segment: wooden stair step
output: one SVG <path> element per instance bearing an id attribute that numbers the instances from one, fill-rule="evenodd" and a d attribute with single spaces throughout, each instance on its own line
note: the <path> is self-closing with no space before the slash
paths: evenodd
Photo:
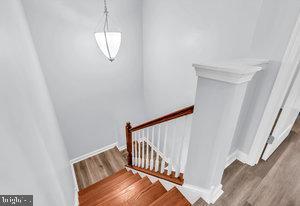
<path id="1" fill-rule="evenodd" d="M 110 193 L 101 199 L 102 202 L 97 204 L 97 206 L 125 206 L 129 205 L 129 202 L 128 202 L 132 197 L 148 187 L 152 184 L 148 177 L 146 176 L 137 182 L 133 184 L 129 187 L 119 192 L 118 191 L 114 192 L 114 191 Z"/>
<path id="2" fill-rule="evenodd" d="M 123 182 L 124 181 L 134 175 L 131 171 L 130 171 L 122 174 L 101 184 L 98 184 L 97 187 L 94 187 L 84 194 L 83 195 L 79 194 L 79 203 L 82 203 L 86 201 L 94 196 L 98 195 L 100 192 L 103 196 L 103 191 L 108 191 L 114 187 L 114 189 L 116 185 Z"/>
<path id="3" fill-rule="evenodd" d="M 170 175 L 168 175 L 168 171 L 166 169 L 163 173 L 157 172 L 153 171 L 155 170 L 150 170 L 150 168 L 146 169 L 147 168 L 143 168 L 136 166 L 130 165 L 126 165 L 127 168 L 142 172 L 153 176 L 158 178 L 163 179 L 168 181 L 179 185 L 183 185 L 184 180 L 183 177 L 183 173 L 180 173 L 179 177 L 175 177 L 175 173 L 173 170 Z"/>
<path id="4" fill-rule="evenodd" d="M 161 197 L 151 204 L 149 205 L 152 206 L 191 206 L 191 205 L 188 201 L 176 187 L 175 187 L 163 195 Z"/>
<path id="5" fill-rule="evenodd" d="M 132 197 L 128 202 L 130 206 L 147 206 L 149 205 L 157 199 L 167 192 L 167 191 L 162 184 L 158 181 L 143 190 L 137 194 Z"/>
<path id="6" fill-rule="evenodd" d="M 93 206 L 98 204 L 99 203 L 104 202 L 102 201 L 110 197 L 115 193 L 117 193 L 127 189 L 128 188 L 133 184 L 137 182 L 142 179 L 139 174 L 136 174 L 132 176 L 117 184 L 115 184 L 110 187 L 105 188 L 98 192 L 98 193 L 82 203 L 80 206 Z"/>
<path id="7" fill-rule="evenodd" d="M 101 180 L 96 183 L 89 186 L 83 189 L 78 192 L 79 196 L 82 195 L 83 195 L 88 192 L 98 187 L 99 185 L 104 184 L 123 174 L 127 172 L 127 170 L 125 169 L 123 169 L 110 176 Z"/>

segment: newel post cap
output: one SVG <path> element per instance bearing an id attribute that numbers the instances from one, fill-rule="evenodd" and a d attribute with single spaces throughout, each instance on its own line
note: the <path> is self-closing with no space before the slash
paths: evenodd
<path id="1" fill-rule="evenodd" d="M 235 84 L 239 84 L 250 81 L 256 72 L 262 70 L 262 66 L 258 64 L 251 64 L 245 63 L 242 61 L 231 60 L 233 61 L 222 63 L 211 63 L 193 64 L 194 69 L 195 67 L 196 75 L 199 77 L 230 83 Z"/>

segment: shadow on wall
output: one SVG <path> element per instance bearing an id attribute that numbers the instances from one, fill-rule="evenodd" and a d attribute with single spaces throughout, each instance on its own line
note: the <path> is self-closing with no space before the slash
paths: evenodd
<path id="1" fill-rule="evenodd" d="M 231 156 L 234 152 L 238 151 L 248 155 L 250 151 L 252 145 L 263 114 L 271 93 L 278 72 L 281 65 L 281 62 L 271 61 L 267 65 L 263 66 L 263 70 L 256 74 L 248 85 L 244 102 L 242 108 L 235 134 L 232 144 L 229 156 Z"/>

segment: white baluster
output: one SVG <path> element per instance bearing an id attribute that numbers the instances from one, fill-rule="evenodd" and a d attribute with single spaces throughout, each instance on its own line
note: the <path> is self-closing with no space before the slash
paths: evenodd
<path id="1" fill-rule="evenodd" d="M 162 158 L 161 169 L 161 171 L 159 172 L 164 173 L 165 169 L 165 159 L 164 159 L 166 156 L 166 148 L 167 144 L 168 130 L 168 125 L 166 122 L 165 129 L 165 134 L 164 141 L 163 152 L 164 158 Z"/>
<path id="2" fill-rule="evenodd" d="M 142 140 L 141 138 L 142 142 L 142 163 L 141 167 L 144 168 L 145 166 L 145 143 L 144 145 L 145 141 L 144 142 L 145 138 L 145 132 L 143 128 L 142 133 Z"/>
<path id="3" fill-rule="evenodd" d="M 135 143 L 134 147 L 135 153 L 135 164 L 133 165 L 138 166 L 138 151 L 137 153 L 138 149 L 137 151 L 138 145 L 138 138 L 137 134 L 138 136 L 137 132 L 134 132 Z"/>
<path id="4" fill-rule="evenodd" d="M 149 126 L 147 129 L 146 144 L 146 164 L 145 168 L 148 169 L 149 167 L 149 143 L 148 145 L 149 141 Z"/>
<path id="5" fill-rule="evenodd" d="M 132 135 L 133 136 L 132 141 L 132 165 L 135 165 L 135 159 L 136 161 L 135 154 L 134 146 L 135 144 L 135 132 L 133 132 Z"/>
<path id="6" fill-rule="evenodd" d="M 181 169 L 181 161 L 182 155 L 183 143 L 185 142 L 183 142 L 185 138 L 187 127 L 187 116 L 185 116 L 184 121 L 184 128 L 182 130 L 182 135 L 179 136 L 180 140 L 179 138 L 179 147 L 180 145 L 179 152 L 177 162 L 175 174 L 176 179 L 178 177 L 179 177 Z"/>
<path id="7" fill-rule="evenodd" d="M 175 147 L 175 142 L 176 132 L 177 122 L 175 119 L 173 126 L 174 124 L 173 128 L 173 132 L 171 144 L 172 144 L 172 147 L 170 155 L 168 168 L 168 173 L 166 174 L 171 175 L 172 171 L 173 161 L 174 163 L 173 159 Z"/>
<path id="8" fill-rule="evenodd" d="M 139 131 L 139 137 L 137 142 L 138 150 L 138 167 L 142 166 L 141 165 L 141 147 L 140 143 L 141 137 L 141 131 Z"/>
<path id="9" fill-rule="evenodd" d="M 154 153 L 153 149 L 154 145 L 154 138 L 155 126 L 153 126 L 152 128 L 152 132 L 151 147 L 151 153 L 150 166 L 150 170 L 153 170 L 154 166 L 154 157 L 153 159 Z"/>
<path id="10" fill-rule="evenodd" d="M 159 158 L 160 144 L 160 136 L 161 130 L 161 126 L 159 123 L 158 128 L 158 135 L 157 148 L 156 155 L 155 168 L 156 173 L 159 169 Z"/>
<path id="11" fill-rule="evenodd" d="M 190 137 L 191 131 L 191 126 L 193 117 L 192 113 L 191 115 L 188 115 L 187 118 L 186 126 L 185 131 L 186 129 L 185 134 L 183 142 L 183 149 L 181 153 L 182 156 L 181 161 L 181 172 L 185 173 L 184 172 L 187 160 L 189 144 Z"/>

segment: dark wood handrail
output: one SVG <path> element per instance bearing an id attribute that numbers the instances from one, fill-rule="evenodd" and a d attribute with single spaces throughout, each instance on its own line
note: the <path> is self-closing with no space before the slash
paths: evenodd
<path id="1" fill-rule="evenodd" d="M 127 149 L 128 153 L 127 158 L 128 165 L 127 166 L 140 171 L 150 174 L 181 185 L 183 184 L 183 180 L 182 175 L 178 178 L 175 178 L 175 172 L 174 174 L 170 176 L 166 174 L 161 174 L 158 172 L 154 172 L 149 170 L 143 170 L 143 168 L 135 167 L 133 166 L 132 161 L 132 145 L 133 147 L 132 140 L 132 132 L 146 128 L 155 125 L 168 121 L 187 115 L 192 114 L 194 111 L 194 106 L 190 106 L 185 108 L 158 118 L 147 122 L 142 124 L 135 127 L 131 126 L 130 122 L 127 122 L 126 125 L 125 129 L 126 133 L 126 141 Z"/>
<path id="2" fill-rule="evenodd" d="M 193 105 L 177 111 L 171 113 L 166 115 L 152 120 L 134 127 L 130 128 L 131 133 L 132 132 L 140 130 L 157 124 L 175 119 L 186 115 L 192 114 L 194 110 L 194 105 Z"/>

